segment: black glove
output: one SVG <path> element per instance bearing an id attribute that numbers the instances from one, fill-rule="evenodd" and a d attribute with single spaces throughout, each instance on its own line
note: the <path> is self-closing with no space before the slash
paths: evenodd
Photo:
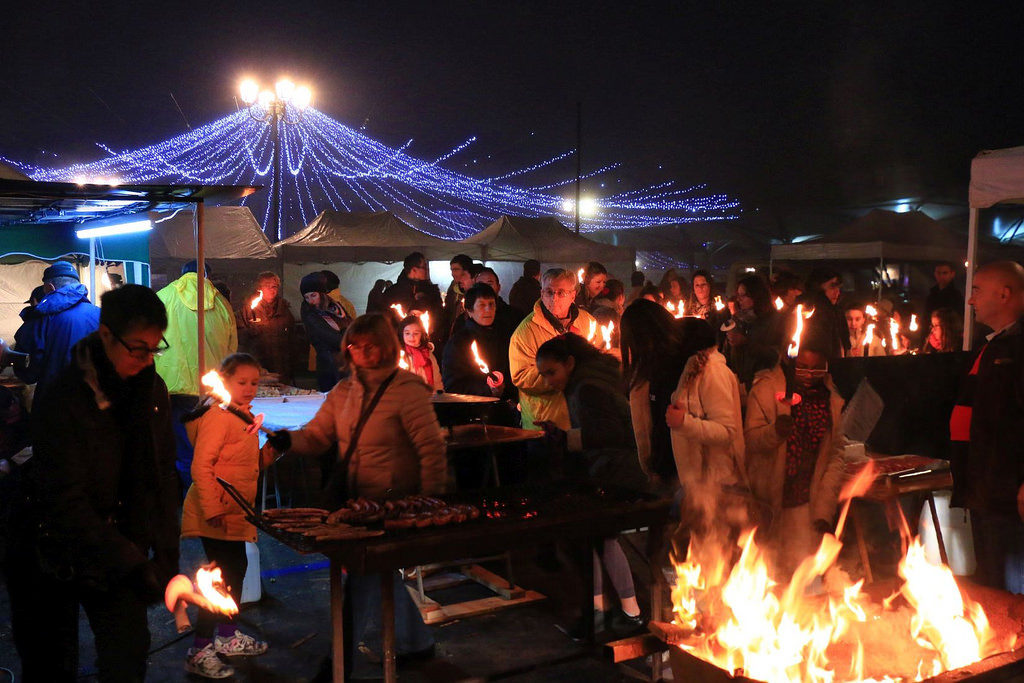
<path id="1" fill-rule="evenodd" d="M 267 436 L 267 441 L 274 449 L 280 453 L 284 453 L 291 449 L 292 443 L 290 432 L 282 429 L 274 432 Z"/>
<path id="2" fill-rule="evenodd" d="M 149 560 L 133 569 L 126 578 L 127 584 L 143 603 L 149 605 L 163 602 L 167 580 L 162 581 L 159 577 L 163 573 L 155 561 Z"/>

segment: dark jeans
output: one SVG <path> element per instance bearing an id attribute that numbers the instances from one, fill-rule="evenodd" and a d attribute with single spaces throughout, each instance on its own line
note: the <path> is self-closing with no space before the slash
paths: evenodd
<path id="1" fill-rule="evenodd" d="M 987 513 L 971 510 L 971 523 L 977 567 L 974 578 L 980 584 L 1019 594 L 1024 593 L 1024 523 L 1017 515 L 1009 516 Z"/>
<path id="2" fill-rule="evenodd" d="M 223 580 L 236 604 L 240 606 L 243 582 L 247 567 L 247 559 L 244 541 L 234 541 L 200 537 L 207 559 L 221 569 Z M 197 638 L 212 639 L 217 624 L 234 624 L 234 617 L 199 609 L 196 623 L 195 634 Z"/>
<path id="3" fill-rule="evenodd" d="M 22 662 L 23 680 L 28 683 L 58 683 L 75 681 L 78 675 L 79 605 L 84 609 L 94 635 L 99 681 L 117 683 L 143 681 L 146 673 L 146 661 L 150 640 L 147 618 L 147 607 L 127 586 L 119 585 L 104 591 L 56 580 L 42 573 L 35 562 L 30 561 L 25 552 L 15 560 L 10 557 L 5 569 L 10 602 L 14 642 Z"/>

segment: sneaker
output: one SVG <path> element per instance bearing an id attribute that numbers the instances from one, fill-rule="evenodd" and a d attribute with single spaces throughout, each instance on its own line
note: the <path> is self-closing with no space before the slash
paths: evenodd
<path id="1" fill-rule="evenodd" d="M 212 643 L 202 648 L 190 648 L 187 653 L 185 668 L 186 672 L 210 679 L 221 679 L 230 677 L 234 675 L 234 669 L 220 659 Z"/>
<path id="2" fill-rule="evenodd" d="M 231 638 L 224 638 L 217 636 L 214 640 L 214 645 L 217 653 L 227 656 L 251 656 L 260 655 L 266 652 L 268 648 L 268 644 L 236 630 Z"/>

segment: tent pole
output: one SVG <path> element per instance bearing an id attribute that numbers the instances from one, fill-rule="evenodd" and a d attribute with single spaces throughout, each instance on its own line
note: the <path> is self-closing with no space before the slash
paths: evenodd
<path id="1" fill-rule="evenodd" d="M 963 327 L 963 350 L 970 350 L 973 336 L 973 319 L 971 307 L 968 303 L 970 299 L 974 273 L 976 269 L 979 209 L 971 206 L 969 214 L 969 226 L 966 271 L 966 279 Z"/>
<path id="2" fill-rule="evenodd" d="M 96 237 L 89 237 L 89 291 L 90 301 L 96 306 L 98 299 L 96 295 Z"/>
<path id="3" fill-rule="evenodd" d="M 197 362 L 198 374 L 200 381 L 205 372 L 205 280 L 205 229 L 204 222 L 205 206 L 202 199 L 195 206 L 194 210 L 197 268 L 197 353 L 198 357 Z M 201 386 L 200 382 L 197 386 Z"/>

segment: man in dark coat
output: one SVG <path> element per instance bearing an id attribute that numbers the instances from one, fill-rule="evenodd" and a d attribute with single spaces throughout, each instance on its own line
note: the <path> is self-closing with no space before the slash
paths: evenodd
<path id="1" fill-rule="evenodd" d="M 146 607 L 161 600 L 167 581 L 178 571 L 178 489 L 169 398 L 165 385 L 153 368 L 153 356 L 167 347 L 162 337 L 168 321 L 163 305 L 152 290 L 138 285 L 128 285 L 104 294 L 99 329 L 74 346 L 72 360 L 35 399 L 32 417 L 33 456 L 25 465 L 13 511 L 11 548 L 5 568 L 10 599 L 13 633 L 26 681 L 72 681 L 77 678 L 79 606 L 84 609 L 94 632 L 100 681 L 143 681 L 150 642 Z"/>
<path id="2" fill-rule="evenodd" d="M 941 262 L 934 268 L 934 276 L 936 283 L 929 291 L 927 295 L 924 320 L 930 321 L 932 312 L 940 308 L 948 308 L 962 315 L 964 311 L 964 296 L 957 290 L 954 280 L 956 276 L 956 270 L 954 264 L 950 262 Z"/>
<path id="3" fill-rule="evenodd" d="M 429 280 L 428 262 L 422 253 L 414 252 L 404 259 L 403 270 L 396 282 L 385 291 L 383 296 L 385 310 L 396 304 L 401 305 L 405 315 L 429 313 L 432 321 L 431 338 L 439 348 L 443 345 L 447 332 L 444 325 L 444 309 L 439 288 Z M 401 319 L 396 313 L 396 321 Z"/>
<path id="4" fill-rule="evenodd" d="M 238 329 L 239 348 L 245 350 L 255 356 L 262 366 L 272 373 L 276 373 L 284 384 L 292 384 L 292 370 L 289 352 L 291 336 L 295 321 L 287 301 L 279 295 L 281 280 L 274 272 L 267 271 L 258 275 L 256 297 L 244 302 L 236 314 Z"/>
<path id="5" fill-rule="evenodd" d="M 953 444 L 954 506 L 970 509 L 977 568 L 974 579 L 979 583 L 1016 593 L 1024 593 L 1024 449 L 1024 291 L 1024 268 L 1014 262 L 996 262 L 980 268 L 973 279 L 970 302 L 978 322 L 992 329 L 961 386 L 961 394 L 950 418 L 950 434 Z"/>
<path id="6" fill-rule="evenodd" d="M 510 378 L 508 349 L 512 330 L 497 324 L 497 297 L 492 287 L 478 282 L 465 293 L 465 301 L 467 317 L 463 325 L 459 327 L 445 346 L 442 359 L 442 374 L 445 392 L 500 397 L 506 402 L 508 408 L 514 407 L 517 397 L 517 391 Z M 471 347 L 474 340 L 477 344 L 478 353 L 491 372 L 486 375 L 482 372 L 473 355 Z M 502 418 L 511 418 L 507 411 Z"/>
<path id="7" fill-rule="evenodd" d="M 509 303 L 511 307 L 527 314 L 532 311 L 534 305 L 541 295 L 541 287 L 540 280 L 541 264 L 537 261 L 532 259 L 525 262 L 523 268 L 523 276 L 515 282 L 509 294 Z"/>
<path id="8" fill-rule="evenodd" d="M 15 335 L 15 350 L 29 355 L 28 365 L 22 369 L 15 369 L 19 378 L 29 384 L 36 383 L 42 387 L 70 362 L 72 348 L 79 340 L 97 329 L 100 315 L 99 308 L 90 302 L 87 288 L 79 282 L 77 271 L 73 265 L 65 261 L 58 261 L 44 271 L 43 278 L 45 297 L 34 306 L 27 307 L 22 311 L 23 323 Z"/>

